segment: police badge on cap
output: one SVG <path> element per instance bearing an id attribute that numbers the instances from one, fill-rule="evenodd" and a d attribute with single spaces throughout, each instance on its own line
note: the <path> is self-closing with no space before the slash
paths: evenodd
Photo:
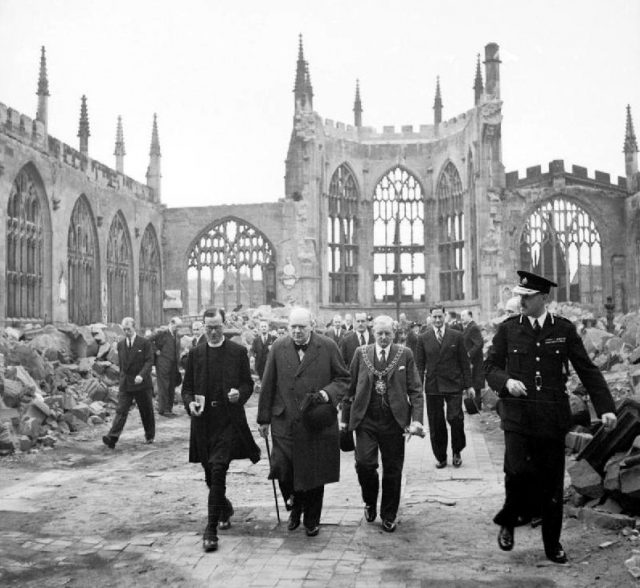
<path id="1" fill-rule="evenodd" d="M 557 284 L 541 276 L 525 271 L 521 270 L 516 272 L 520 278 L 519 284 L 513 288 L 512 293 L 518 295 L 531 295 L 541 293 L 545 294 L 550 292 L 551 287 L 557 287 Z"/>

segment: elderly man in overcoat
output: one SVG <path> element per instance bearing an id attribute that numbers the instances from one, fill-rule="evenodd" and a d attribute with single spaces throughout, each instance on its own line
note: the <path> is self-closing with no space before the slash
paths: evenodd
<path id="1" fill-rule="evenodd" d="M 217 529 L 229 529 L 233 506 L 226 496 L 226 474 L 231 460 L 248 458 L 255 463 L 260 459 L 260 451 L 253 438 L 246 419 L 244 406 L 254 389 L 246 347 L 225 339 L 223 330 L 225 314 L 223 309 L 212 308 L 205 311 L 203 320 L 207 342 L 191 348 L 188 354 L 182 393 L 184 405 L 191 418 L 191 431 L 188 461 L 201 464 L 204 469 L 206 482 L 209 487 L 208 506 L 208 524 L 203 535 L 203 547 L 205 551 L 215 551 L 218 545 Z"/>
<path id="2" fill-rule="evenodd" d="M 257 420 L 260 426 L 260 433 L 265 437 L 271 432 L 273 443 L 272 463 L 269 478 L 278 479 L 283 496 L 291 508 L 288 528 L 291 532 L 299 526 L 302 517 L 307 536 L 312 537 L 318 535 L 325 484 L 339 481 L 340 462 L 339 431 L 335 408 L 339 404 L 349 385 L 349 375 L 335 341 L 312 331 L 312 314 L 305 308 L 294 308 L 289 316 L 290 334 L 274 342 L 266 364 L 259 401 Z M 310 404 L 326 409 L 331 417 L 320 430 L 305 418 L 303 408 Z"/>
<path id="3" fill-rule="evenodd" d="M 475 403 L 479 411 L 482 405 L 482 391 L 485 381 L 483 363 L 483 353 L 484 341 L 481 330 L 473 319 L 472 311 L 467 309 L 462 311 L 460 315 L 463 328 L 463 340 L 469 359 L 471 367 L 471 382 L 475 392 Z"/>
<path id="4" fill-rule="evenodd" d="M 180 341 L 177 332 L 183 321 L 178 317 L 173 317 L 168 324 L 168 328 L 160 330 L 150 337 L 155 349 L 155 358 L 157 389 L 157 407 L 159 416 L 170 417 L 174 416 L 173 409 L 175 397 L 175 389 L 181 382 L 181 375 L 179 370 L 180 356 Z"/>
<path id="5" fill-rule="evenodd" d="M 404 439 L 405 428 L 411 434 L 422 435 L 423 405 L 422 387 L 411 350 L 402 345 L 393 344 L 393 318 L 384 315 L 374 318 L 373 333 L 376 343 L 361 347 L 356 351 L 351 364 L 351 385 L 344 402 L 351 402 L 350 419 L 347 427 L 356 434 L 355 455 L 356 469 L 365 505 L 364 510 L 366 522 L 373 522 L 377 515 L 377 499 L 379 491 L 378 460 L 378 449 L 382 459 L 382 493 L 380 509 L 383 531 L 392 532 L 396 530 L 396 518 L 400 499 L 405 446 Z"/>

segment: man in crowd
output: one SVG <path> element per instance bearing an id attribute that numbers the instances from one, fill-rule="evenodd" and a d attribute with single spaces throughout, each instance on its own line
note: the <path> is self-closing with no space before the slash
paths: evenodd
<path id="1" fill-rule="evenodd" d="M 339 345 L 346 331 L 343 329 L 342 322 L 342 317 L 338 314 L 333 317 L 333 318 L 331 327 L 327 330 L 325 334 L 330 338 L 338 345 Z"/>
<path id="2" fill-rule="evenodd" d="M 344 328 L 346 332 L 350 332 L 354 329 L 354 325 L 353 323 L 354 319 L 352 315 L 350 313 L 346 313 L 348 314 L 345 314 L 344 323 Z"/>
<path id="3" fill-rule="evenodd" d="M 424 380 L 427 413 L 432 450 L 436 458 L 436 468 L 444 468 L 447 464 L 447 450 L 448 442 L 447 421 L 451 430 L 452 465 L 459 468 L 462 463 L 461 453 L 466 445 L 464 429 L 464 416 L 462 408 L 462 395 L 473 396 L 474 391 L 471 385 L 471 375 L 469 361 L 461 332 L 444 325 L 445 309 L 441 304 L 430 308 L 431 327 L 418 339 L 416 361 L 419 374 Z"/>
<path id="4" fill-rule="evenodd" d="M 246 347 L 225 339 L 224 332 L 225 310 L 212 308 L 205 311 L 203 319 L 207 343 L 191 348 L 188 354 L 182 393 L 184 406 L 191 418 L 189 461 L 202 464 L 209 489 L 208 502 L 208 523 L 203 536 L 203 549 L 207 552 L 216 550 L 218 546 L 217 529 L 226 530 L 231 526 L 230 518 L 234 513 L 233 506 L 226 496 L 226 475 L 231 460 L 249 458 L 254 464 L 260 459 L 260 451 L 254 441 L 247 423 L 244 406 L 254 390 Z"/>
<path id="5" fill-rule="evenodd" d="M 348 332 L 341 340 L 339 347 L 346 366 L 350 366 L 353 357 L 357 348 L 363 345 L 367 345 L 373 340 L 373 336 L 367 327 L 367 320 L 366 313 L 358 311 L 355 315 L 355 330 Z"/>
<path id="6" fill-rule="evenodd" d="M 109 432 L 102 439 L 104 444 L 110 448 L 114 449 L 126 422 L 129 411 L 134 400 L 137 404 L 144 430 L 146 443 L 153 443 L 155 435 L 155 422 L 152 397 L 153 389 L 151 378 L 151 370 L 153 363 L 153 351 L 150 341 L 141 336 L 136 334 L 135 321 L 132 317 L 125 317 L 121 324 L 125 337 L 118 342 L 117 346 L 119 369 L 119 391 L 115 417 Z"/>
<path id="7" fill-rule="evenodd" d="M 343 425 L 356 433 L 355 464 L 365 506 L 365 520 L 372 523 L 377 517 L 377 499 L 379 491 L 378 462 L 378 449 L 382 460 L 382 493 L 380 509 L 383 530 L 387 532 L 395 531 L 401 491 L 401 482 L 405 448 L 404 437 L 405 428 L 412 434 L 422 435 L 423 404 L 422 389 L 412 352 L 406 347 L 393 344 L 393 319 L 387 315 L 374 318 L 373 335 L 376 343 L 358 348 L 351 364 L 351 384 L 346 399 L 351 405 L 349 422 Z"/>
<path id="8" fill-rule="evenodd" d="M 150 338 L 155 348 L 155 360 L 158 397 L 157 401 L 158 415 L 166 417 L 176 416 L 173 410 L 175 395 L 175 389 L 181 382 L 181 376 L 179 371 L 180 349 L 180 342 L 177 331 L 182 324 L 180 317 L 173 317 L 170 321 L 167 329 L 160 330 Z"/>
<path id="9" fill-rule="evenodd" d="M 267 359 L 259 400 L 257 420 L 262 437 L 267 437 L 270 429 L 273 441 L 272 463 L 269 477 L 278 479 L 283 496 L 291 509 L 287 528 L 292 531 L 299 527 L 302 515 L 307 536 L 312 537 L 318 535 L 324 492 L 324 485 L 338 481 L 340 467 L 339 432 L 335 409 L 349 386 L 349 375 L 336 344 L 328 338 L 311 331 L 312 317 L 306 308 L 294 308 L 289 316 L 290 336 L 282 337 L 275 342 Z M 323 416 L 322 422 L 314 422 L 300 408 L 307 405 L 313 408 Z"/>
<path id="10" fill-rule="evenodd" d="M 498 543 L 501 550 L 510 551 L 514 545 L 514 527 L 522 521 L 528 521 L 539 507 L 542 517 L 542 537 L 546 556 L 552 562 L 562 564 L 568 560 L 560 541 L 563 511 L 563 490 L 565 459 L 565 436 L 571 425 L 571 412 L 565 388 L 569 360 L 582 381 L 606 430 L 612 429 L 616 423 L 614 402 L 603 376 L 591 361 L 573 324 L 569 320 L 546 312 L 550 288 L 558 285 L 545 278 L 525 271 L 517 271 L 521 281 L 512 291 L 520 296 L 521 313 L 505 319 L 498 327 L 484 365 L 487 381 L 500 397 L 498 409 L 505 438 L 505 504 L 493 520 L 499 526 Z"/>
<path id="11" fill-rule="evenodd" d="M 471 383 L 475 393 L 475 403 L 478 409 L 481 410 L 482 404 L 482 390 L 484 386 L 483 351 L 484 342 L 481 331 L 473 319 L 472 310 L 463 310 L 461 313 L 461 320 L 463 327 L 463 340 L 469 359 L 471 366 Z"/>
<path id="12" fill-rule="evenodd" d="M 251 351 L 254 358 L 255 365 L 255 369 L 260 379 L 262 378 L 267 357 L 270 348 L 275 339 L 269 332 L 269 322 L 263 318 L 259 323 L 259 332 L 254 338 L 251 347 Z"/>

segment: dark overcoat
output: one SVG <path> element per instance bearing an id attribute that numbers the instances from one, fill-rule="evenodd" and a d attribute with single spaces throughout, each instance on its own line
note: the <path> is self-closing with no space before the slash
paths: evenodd
<path id="1" fill-rule="evenodd" d="M 270 424 L 274 445 L 270 477 L 286 478 L 286 463 L 293 463 L 293 486 L 296 491 L 308 490 L 339 480 L 340 463 L 339 432 L 337 418 L 333 424 L 318 432 L 309 430 L 302 421 L 301 406 L 307 394 L 324 390 L 335 408 L 347 391 L 350 378 L 337 346 L 334 341 L 322 335 L 312 332 L 308 347 L 301 362 L 291 336 L 280 337 L 273 345 L 267 359 L 260 394 L 257 420 L 259 424 Z M 280 447 L 291 447 L 291 455 L 279 455 Z M 285 443 L 276 443 L 280 437 Z"/>
<path id="2" fill-rule="evenodd" d="M 484 387 L 485 381 L 483 363 L 483 350 L 484 342 L 480 328 L 474 321 L 470 321 L 463 330 L 463 338 L 471 366 L 471 373 L 472 387 L 479 390 Z"/>
<path id="3" fill-rule="evenodd" d="M 412 352 L 407 347 L 391 344 L 388 354 L 389 361 L 393 362 L 400 350 L 401 354 L 396 365 L 386 374 L 387 394 L 392 415 L 398 424 L 403 430 L 413 421 L 423 422 L 424 401 L 421 382 L 415 364 Z M 371 344 L 365 347 L 360 347 L 355 354 L 350 367 L 351 377 L 351 383 L 346 399 L 351 402 L 349 429 L 354 431 L 362 421 L 368 409 L 374 384 L 374 376 L 364 359 L 362 355 L 366 353 L 370 366 L 374 366 L 375 345 Z"/>
<path id="4" fill-rule="evenodd" d="M 571 426 L 571 413 L 566 387 L 568 365 L 570 361 L 588 392 L 598 416 L 607 412 L 615 412 L 615 407 L 610 391 L 600 371 L 591 361 L 573 324 L 565 318 L 548 314 L 538 335 L 533 329 L 528 318 L 518 314 L 508 318 L 499 325 L 484 363 L 486 378 L 489 385 L 499 396 L 498 409 L 503 429 L 537 437 L 563 438 Z M 523 397 L 510 396 L 505 386 L 509 378 L 522 381 L 526 387 L 527 395 Z"/>
<path id="5" fill-rule="evenodd" d="M 416 349 L 416 363 L 419 375 L 424 379 L 425 389 L 425 394 L 456 394 L 471 386 L 471 373 L 469 360 L 464 344 L 461 332 L 448 326 L 444 330 L 442 344 L 438 343 L 434 330 L 430 328 L 418 338 Z"/>
<path id="6" fill-rule="evenodd" d="M 155 365 L 158 376 L 166 378 L 172 378 L 177 381 L 179 380 L 179 373 L 178 368 L 180 356 L 180 341 L 177 334 L 172 334 L 169 329 L 161 329 L 151 336 L 150 339 L 155 349 Z"/>
<path id="7" fill-rule="evenodd" d="M 260 378 L 262 377 L 268 353 L 273 343 L 277 338 L 270 334 L 266 335 L 267 340 L 265 345 L 262 339 L 262 333 L 255 336 L 251 346 L 251 350 L 255 359 L 255 369 Z"/>
<path id="8" fill-rule="evenodd" d="M 247 422 L 244 406 L 253 391 L 253 380 L 251 375 L 246 347 L 225 339 L 222 346 L 224 357 L 222 374 L 209 374 L 207 358 L 207 343 L 202 343 L 191 349 L 188 354 L 182 391 L 182 397 L 185 408 L 189 414 L 189 403 L 195 400 L 195 395 L 205 395 L 205 407 L 201 416 L 191 418 L 191 427 L 189 453 L 189 462 L 206 464 L 209 460 L 209 445 L 216 432 L 215 427 L 214 411 L 223 411 L 223 415 L 231 421 L 234 427 L 234 438 L 232 459 L 251 459 L 255 464 L 260 458 L 260 450 L 256 444 Z M 223 407 L 211 407 L 211 382 L 218 378 L 222 379 L 222 395 Z M 238 403 L 229 403 L 227 395 L 231 388 L 238 389 L 240 396 Z"/>

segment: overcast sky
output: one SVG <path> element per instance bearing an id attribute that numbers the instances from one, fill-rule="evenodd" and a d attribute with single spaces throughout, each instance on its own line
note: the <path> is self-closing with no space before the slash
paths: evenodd
<path id="1" fill-rule="evenodd" d="M 320 116 L 351 124 L 355 82 L 359 77 L 364 110 L 363 123 L 368 126 L 432 124 L 436 75 L 440 76 L 445 120 L 472 107 L 476 56 L 489 41 L 501 44 L 501 87 L 503 101 L 503 160 L 508 171 L 558 160 L 607 172 L 614 177 L 624 174 L 623 146 L 626 103 L 631 103 L 636 129 L 640 131 L 640 8 L 638 0 L 499 0 L 440 2 L 425 0 L 324 0 L 313 2 L 286 0 L 247 0 L 240 2 L 209 0 L 0 0 L 0 101 L 31 117 L 35 116 L 40 45 L 47 46 L 49 89 L 49 133 L 76 148 L 81 94 L 87 94 L 90 123 L 90 156 L 112 167 L 117 116 L 122 114 L 126 148 L 125 173 L 144 183 L 153 116 L 157 111 L 162 152 L 163 202 L 172 207 L 178 206 L 275 201 L 284 195 L 284 161 L 292 125 L 294 80 L 298 35 L 302 32 L 315 95 L 314 106 Z"/>

